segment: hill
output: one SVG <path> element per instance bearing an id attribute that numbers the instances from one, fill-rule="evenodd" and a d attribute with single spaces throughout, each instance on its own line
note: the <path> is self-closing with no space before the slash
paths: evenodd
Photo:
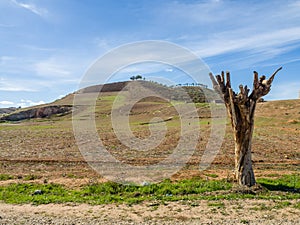
<path id="1" fill-rule="evenodd" d="M 62 114 L 61 116 L 53 115 L 49 118 L 35 118 L 14 123 L 8 122 L 0 123 L 0 166 L 2 173 L 7 173 L 16 176 L 26 176 L 33 173 L 38 177 L 43 177 L 52 179 L 67 176 L 77 177 L 80 182 L 80 177 L 92 177 L 97 175 L 87 164 L 81 155 L 74 138 L 71 114 Z M 282 174 L 295 172 L 299 168 L 300 158 L 299 138 L 300 132 L 300 100 L 288 100 L 259 103 L 257 107 L 253 140 L 253 154 L 254 168 L 258 176 L 264 176 L 268 174 Z M 130 112 L 129 119 L 131 129 L 136 136 L 142 139 L 148 137 L 150 133 L 148 122 L 155 117 L 165 120 L 167 129 L 166 137 L 160 145 L 151 152 L 137 152 L 129 149 L 120 142 L 114 132 L 112 125 L 111 108 L 119 92 L 105 92 L 103 96 L 97 99 L 95 117 L 96 126 L 106 148 L 120 160 L 136 165 L 143 164 L 152 164 L 160 160 L 170 153 L 177 144 L 180 137 L 181 121 L 176 110 L 169 102 L 150 99 L 136 103 Z M 174 176 L 174 178 L 190 177 L 201 174 L 198 169 L 198 165 L 209 138 L 211 129 L 210 106 L 206 103 L 195 103 L 199 116 L 201 138 L 193 156 L 184 170 Z M 222 146 L 218 155 L 207 173 L 213 173 L 220 177 L 231 177 L 234 160 L 234 145 L 229 122 Z M 72 102 L 73 93 L 51 104 L 35 107 L 63 106 Z"/>
<path id="2" fill-rule="evenodd" d="M 198 86 L 168 87 L 164 85 L 154 82 L 144 81 L 126 81 L 122 82 L 109 83 L 102 85 L 96 85 L 87 87 L 79 90 L 60 99 L 48 104 L 38 105 L 33 107 L 25 108 L 11 108 L 3 110 L 7 115 L 0 116 L 0 121 L 18 121 L 27 119 L 38 118 L 48 118 L 54 115 L 59 116 L 65 115 L 71 113 L 73 104 L 74 94 L 104 93 L 113 93 L 123 91 L 128 91 L 129 83 L 137 87 L 148 89 L 170 101 L 181 101 L 198 103 L 202 103 L 210 101 L 214 94 L 212 90 L 206 88 L 202 88 Z M 139 89 L 134 90 L 138 96 L 139 93 Z"/>

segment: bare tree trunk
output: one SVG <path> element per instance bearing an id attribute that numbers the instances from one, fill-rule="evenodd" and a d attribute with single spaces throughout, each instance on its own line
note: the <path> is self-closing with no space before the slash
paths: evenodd
<path id="1" fill-rule="evenodd" d="M 236 179 L 239 183 L 241 185 L 253 186 L 255 184 L 255 180 L 254 173 L 252 167 L 251 149 L 252 145 L 252 138 L 254 126 L 254 122 L 253 118 L 249 120 L 251 121 L 245 121 L 242 119 L 239 120 L 236 127 L 233 127 L 234 132 L 235 148 L 235 173 Z"/>
<path id="2" fill-rule="evenodd" d="M 254 76 L 253 89 L 252 93 L 248 96 L 250 90 L 246 87 L 239 85 L 240 93 L 236 94 L 231 88 L 230 73 L 226 71 L 226 82 L 225 80 L 224 71 L 220 75 L 216 75 L 216 81 L 214 77 L 210 72 L 210 77 L 212 81 L 214 88 L 220 95 L 224 101 L 230 118 L 234 134 L 235 146 L 235 175 L 237 180 L 240 185 L 244 185 L 251 186 L 255 185 L 255 178 L 252 166 L 251 152 L 253 131 L 254 129 L 254 115 L 257 101 L 263 96 L 269 93 L 272 82 L 277 72 L 283 68 L 279 68 L 267 81 L 263 75 L 258 81 L 258 74 L 254 70 Z"/>

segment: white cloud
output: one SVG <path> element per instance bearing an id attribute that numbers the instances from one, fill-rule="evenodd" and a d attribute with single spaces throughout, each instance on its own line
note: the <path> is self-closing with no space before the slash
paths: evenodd
<path id="1" fill-rule="evenodd" d="M 14 102 L 3 100 L 5 101 L 0 101 L 0 105 L 13 105 L 14 103 Z"/>
<path id="2" fill-rule="evenodd" d="M 76 56 L 69 54 L 58 52 L 54 52 L 57 54 L 54 54 L 48 58 L 27 58 L 11 56 L 0 56 L 0 91 L 17 92 L 38 92 L 46 89 L 55 90 L 64 90 L 64 87 L 68 87 L 67 90 L 70 90 L 70 86 L 78 84 L 83 73 L 87 66 L 90 62 L 89 57 L 82 57 L 82 54 Z M 48 95 L 45 93 L 40 94 L 43 96 Z M 72 90 L 77 88 L 75 86 Z"/>
<path id="3" fill-rule="evenodd" d="M 98 37 L 93 40 L 95 41 L 93 41 L 96 46 L 101 49 L 106 51 L 111 49 L 112 48 L 109 41 L 107 39 L 103 38 L 100 38 Z"/>
<path id="4" fill-rule="evenodd" d="M 45 102 L 43 101 L 37 101 L 27 100 L 21 99 L 19 103 L 16 103 L 17 106 L 26 107 L 37 105 L 45 104 Z"/>
<path id="5" fill-rule="evenodd" d="M 300 27 L 291 27 L 293 28 L 281 29 L 272 31 L 267 33 L 255 34 L 243 38 L 238 35 L 239 31 L 224 32 L 218 37 L 213 38 L 201 42 L 197 45 L 196 43 L 191 43 L 192 46 L 196 46 L 197 49 L 196 52 L 199 56 L 204 57 L 209 57 L 231 52 L 241 51 L 245 51 L 264 52 L 264 51 L 278 54 L 281 54 L 281 51 L 284 50 L 283 46 L 291 44 L 296 42 L 300 40 Z M 287 46 L 290 50 L 294 48 L 291 46 Z"/>
<path id="6" fill-rule="evenodd" d="M 54 57 L 52 58 L 35 63 L 34 68 L 35 71 L 37 75 L 49 77 L 65 77 L 70 75 L 71 73 L 68 68 L 68 65 L 64 64 L 63 61 L 57 59 L 57 58 Z"/>
<path id="7" fill-rule="evenodd" d="M 168 21 L 168 16 L 171 22 L 173 20 L 179 21 L 184 21 L 184 24 L 188 26 L 195 24 L 199 25 L 200 24 L 204 24 L 221 21 L 230 16 L 230 12 L 227 10 L 222 10 L 224 4 L 220 1 L 210 1 L 194 3 L 187 3 L 175 1 L 166 4 L 162 7 L 158 9 L 158 13 L 164 15 L 164 23 Z M 219 14 L 215 14 L 216 10 Z"/>
<path id="8" fill-rule="evenodd" d="M 26 45 L 23 45 L 21 46 L 29 50 L 37 51 L 50 52 L 57 51 L 57 49 L 55 48 L 49 48 L 37 46 L 31 45 L 24 44 Z"/>
<path id="9" fill-rule="evenodd" d="M 273 61 L 269 63 L 264 63 L 264 66 L 268 67 L 271 66 L 283 65 L 285 68 L 285 64 L 286 65 L 290 63 L 292 63 L 299 62 L 300 60 L 300 58 L 295 58 L 291 59 L 278 61 Z"/>
<path id="10" fill-rule="evenodd" d="M 295 81 L 297 82 L 286 82 L 273 84 L 274 87 L 271 91 L 266 99 L 273 100 L 279 100 L 294 99 L 298 99 L 299 97 L 300 85 L 300 81 Z"/>
<path id="11" fill-rule="evenodd" d="M 0 72 L 1 76 L 5 74 L 17 73 L 22 74 L 23 74 L 28 71 L 29 60 L 25 58 L 18 57 L 12 56 L 7 56 L 3 55 L 5 56 L 0 56 L 0 63 L 1 67 L 0 68 Z"/>
<path id="12" fill-rule="evenodd" d="M 166 3 L 164 7 L 158 11 L 160 15 L 164 17 L 164 26 L 170 30 L 174 26 L 173 30 L 177 31 L 177 38 L 173 39 L 191 49 L 200 57 L 213 57 L 222 55 L 243 52 L 257 57 L 251 61 L 261 62 L 295 49 L 300 47 L 296 43 L 300 42 L 300 16 L 299 12 L 300 8 L 300 2 L 288 1 L 284 3 L 277 1 L 272 2 L 272 7 L 270 7 L 271 2 L 262 2 L 259 4 L 254 4 L 250 2 L 230 1 L 202 1 L 200 2 L 176 2 Z M 178 28 L 178 24 L 184 24 L 185 29 Z M 158 22 L 162 19 L 159 15 Z M 245 60 L 244 64 L 248 64 Z"/>
<path id="13" fill-rule="evenodd" d="M 19 100 L 21 101 L 15 102 L 5 100 L 1 101 L 0 102 L 0 108 L 17 107 L 23 107 L 21 108 L 28 107 L 38 105 L 45 104 L 45 102 L 43 101 L 35 101 L 26 99 L 26 100 L 24 99 Z"/>
<path id="14" fill-rule="evenodd" d="M 31 92 L 35 92 L 36 90 L 30 87 L 28 87 L 26 83 L 28 83 L 28 82 L 12 80 L 8 80 L 1 78 L 0 81 L 0 91 L 4 91 L 17 92 L 22 91 Z"/>
<path id="15" fill-rule="evenodd" d="M 0 56 L 0 65 L 4 65 L 10 62 L 16 58 L 9 56 Z"/>
<path id="16" fill-rule="evenodd" d="M 36 5 L 28 3 L 19 2 L 16 0 L 11 0 L 13 3 L 20 7 L 30 11 L 31 12 L 42 17 L 48 14 L 48 11 L 46 9 L 38 7 Z"/>

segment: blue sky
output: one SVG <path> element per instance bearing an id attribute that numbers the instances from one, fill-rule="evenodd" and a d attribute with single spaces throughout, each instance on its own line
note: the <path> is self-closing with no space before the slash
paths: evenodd
<path id="1" fill-rule="evenodd" d="M 265 99 L 272 100 L 298 98 L 300 87 L 300 1 L 224 1 L 220 0 L 202 1 L 119 0 L 115 1 L 88 0 L 84 1 L 74 0 L 0 0 L 0 107 L 20 106 L 24 107 L 45 102 L 49 102 L 76 90 L 82 77 L 95 60 L 110 50 L 124 44 L 146 40 L 160 40 L 173 42 L 190 50 L 205 62 L 213 73 L 220 73 L 221 69 L 231 71 L 234 89 L 237 90 L 240 83 L 252 86 L 253 69 L 260 74 L 271 75 L 278 67 L 283 66 L 283 70 L 277 75 L 270 93 Z M 147 64 L 137 66 L 133 65 L 127 68 L 128 76 L 140 73 L 147 78 L 158 74 L 163 77 L 165 73 L 176 72 L 176 69 L 164 65 L 160 67 L 156 65 Z"/>

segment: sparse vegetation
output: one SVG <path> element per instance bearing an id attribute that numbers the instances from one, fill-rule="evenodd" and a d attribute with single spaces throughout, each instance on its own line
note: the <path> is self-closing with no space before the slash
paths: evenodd
<path id="1" fill-rule="evenodd" d="M 204 174 L 205 176 L 213 178 L 217 178 L 219 176 L 216 174 Z"/>
<path id="2" fill-rule="evenodd" d="M 22 179 L 25 181 L 35 180 L 40 178 L 42 177 L 37 175 L 31 174 L 27 175 Z"/>
<path id="3" fill-rule="evenodd" d="M 199 199 L 199 194 L 221 190 L 228 190 L 232 185 L 223 181 L 206 181 L 199 179 L 193 179 L 191 180 L 185 180 L 177 182 L 172 182 L 168 180 L 158 184 L 154 184 L 143 186 L 124 185 L 111 182 L 99 183 L 84 186 L 79 190 L 69 189 L 61 185 L 55 184 L 18 183 L 15 183 L 0 187 L 0 200 L 1 200 L 7 203 L 15 203 L 19 204 L 26 203 L 40 204 L 57 203 L 71 202 L 95 204 L 105 204 L 117 202 L 121 203 L 134 204 L 144 201 L 152 201 L 156 200 L 163 201 L 175 201 L 187 199 Z M 32 194 L 37 190 L 41 190 L 42 194 L 36 195 Z"/>
<path id="4" fill-rule="evenodd" d="M 9 180 L 15 178 L 11 175 L 7 174 L 0 174 L 0 181 L 4 181 Z"/>
<path id="5" fill-rule="evenodd" d="M 250 223 L 249 220 L 243 219 L 240 221 L 242 224 L 249 224 Z"/>
<path id="6" fill-rule="evenodd" d="M 209 207 L 224 208 L 225 206 L 224 202 L 220 202 L 219 201 L 215 202 L 209 202 L 208 205 Z"/>
<path id="7" fill-rule="evenodd" d="M 300 192 L 300 175 L 295 173 L 296 174 L 289 175 L 285 175 L 281 177 L 276 179 L 260 178 L 258 179 L 258 183 L 270 190 L 276 191 L 275 190 L 287 191 L 291 191 Z"/>
<path id="8" fill-rule="evenodd" d="M 245 194 L 231 191 L 232 185 L 224 180 L 213 180 L 207 181 L 195 178 L 193 179 L 183 180 L 175 182 L 167 180 L 157 184 L 151 184 L 144 186 L 123 185 L 111 182 L 97 183 L 82 186 L 80 189 L 71 189 L 59 184 L 14 183 L 0 187 L 0 200 L 9 203 L 19 204 L 28 203 L 37 204 L 60 203 L 70 202 L 96 204 L 121 203 L 125 203 L 130 205 L 139 203 L 145 201 L 158 201 L 162 204 L 167 201 L 198 200 L 210 200 L 207 206 L 219 208 L 224 208 L 225 206 L 221 200 L 240 199 L 268 199 L 281 200 L 298 199 L 300 196 L 299 190 L 294 192 L 287 192 L 286 188 L 273 190 L 272 188 L 268 188 L 264 191 L 251 194 Z M 288 187 L 293 186 L 293 175 L 273 180 L 269 179 L 260 180 L 262 184 L 271 183 L 280 183 Z M 281 201 L 274 206 L 277 208 L 283 208 L 291 205 L 290 201 Z M 267 206 L 263 204 L 252 210 L 268 210 Z M 34 194 L 36 190 L 41 190 L 41 194 L 37 195 Z M 300 204 L 296 204 L 294 207 L 298 208 Z M 300 185 L 298 180 L 296 187 Z M 278 193 L 278 190 L 283 191 Z"/>

